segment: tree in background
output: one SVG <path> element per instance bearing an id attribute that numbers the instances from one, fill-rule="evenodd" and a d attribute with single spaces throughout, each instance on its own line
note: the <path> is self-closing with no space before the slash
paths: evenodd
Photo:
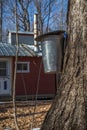
<path id="1" fill-rule="evenodd" d="M 57 12 L 55 9 L 55 13 L 54 13 L 50 23 L 51 24 L 51 28 L 54 28 L 54 30 L 66 30 L 67 28 L 67 10 L 68 0 L 58 0 L 56 4 Z"/>
<path id="2" fill-rule="evenodd" d="M 16 22 L 15 17 L 15 11 L 16 7 L 15 6 L 15 2 L 17 1 L 17 11 L 18 17 L 17 15 L 19 30 L 24 31 L 33 31 L 33 21 L 34 13 L 36 13 L 37 12 L 39 16 L 39 24 L 40 32 L 47 32 L 54 29 L 58 29 L 59 27 L 58 28 L 60 21 L 61 17 L 60 14 L 62 6 L 61 5 L 62 0 L 61 1 L 59 0 L 43 0 L 43 1 L 41 0 L 4 0 L 5 2 L 3 10 L 4 9 L 3 21 L 4 29 L 7 30 L 5 29 L 15 30 L 15 23 L 16 25 L 15 20 Z M 66 4 L 65 4 L 67 0 L 63 0 L 64 2 L 63 8 L 66 8 Z"/>
<path id="3" fill-rule="evenodd" d="M 56 10 L 57 11 L 56 7 L 58 0 L 42 0 L 44 1 L 38 0 L 34 0 L 34 3 L 38 14 L 39 20 L 39 24 L 38 22 L 39 25 L 40 33 L 46 32 L 50 31 L 51 28 L 50 21 L 52 19 L 55 12 L 53 11 Z"/>
<path id="4" fill-rule="evenodd" d="M 64 60 L 64 62 L 63 69 L 61 73 L 61 77 L 60 82 L 58 86 L 58 91 L 54 101 L 51 108 L 46 116 L 45 120 L 42 126 L 41 130 L 87 130 L 87 0 L 69 0 L 68 21 L 68 43 L 66 49 Z"/>
<path id="5" fill-rule="evenodd" d="M 0 0 L 0 41 L 2 41 L 2 0 Z"/>
<path id="6" fill-rule="evenodd" d="M 45 27 L 43 27 L 46 19 L 47 23 L 45 30 L 46 29 L 47 32 L 48 30 L 49 23 L 51 11 L 52 10 L 53 0 L 43 0 L 45 1 L 34 0 L 34 1 L 36 8 L 36 9 L 38 13 L 39 20 L 38 25 L 39 25 L 40 33 L 43 33 L 44 29 L 43 28 Z"/>
<path id="7" fill-rule="evenodd" d="M 30 22 L 30 18 L 29 14 L 30 16 L 30 12 L 29 8 L 32 1 L 33 0 L 15 0 L 11 1 L 13 0 L 8 0 L 8 1 L 7 5 L 4 6 L 8 7 L 5 9 L 9 12 L 6 14 L 6 18 L 10 21 L 12 21 L 15 25 L 16 23 L 14 22 L 16 22 L 15 18 L 16 14 L 16 1 L 17 3 L 17 14 L 18 26 L 19 30 L 26 31 L 30 31 L 30 25 L 31 27 Z"/>
<path id="8" fill-rule="evenodd" d="M 5 22 L 6 17 L 4 17 L 5 15 L 4 14 L 8 12 L 5 12 L 5 7 L 7 3 L 6 0 L 0 0 L 0 41 L 4 41 L 4 40 L 6 37 L 6 30 L 5 32 L 4 27 L 6 27 L 6 24 L 4 24 Z"/>

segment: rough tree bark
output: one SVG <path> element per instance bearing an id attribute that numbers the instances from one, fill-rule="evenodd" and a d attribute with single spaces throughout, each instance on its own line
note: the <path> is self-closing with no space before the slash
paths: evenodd
<path id="1" fill-rule="evenodd" d="M 43 122 L 41 130 L 87 130 L 87 109 L 86 111 L 87 103 L 87 59 L 87 0 L 69 0 L 69 4 L 68 23 L 68 44 L 66 50 L 64 59 L 64 63 L 63 70 L 61 74 L 61 80 L 59 85 L 58 86 L 58 91 L 54 101 L 51 108 L 46 116 L 44 123 Z"/>

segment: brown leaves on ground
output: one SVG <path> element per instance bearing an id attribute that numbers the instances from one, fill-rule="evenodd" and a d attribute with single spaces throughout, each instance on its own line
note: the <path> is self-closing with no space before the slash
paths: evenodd
<path id="1" fill-rule="evenodd" d="M 16 113 L 18 125 L 20 129 L 21 130 L 30 130 L 32 128 L 38 128 L 38 127 L 40 128 L 43 121 L 47 112 L 49 109 L 51 105 L 52 101 L 38 101 L 36 106 L 34 105 L 35 103 L 31 101 L 26 101 L 28 102 L 22 101 L 18 102 L 16 104 Z M 12 103 L 3 103 L 5 104 L 0 104 L 0 130 L 3 130 L 7 128 L 10 130 L 10 129 L 12 130 L 16 130 L 14 120 L 14 116 L 13 107 Z"/>

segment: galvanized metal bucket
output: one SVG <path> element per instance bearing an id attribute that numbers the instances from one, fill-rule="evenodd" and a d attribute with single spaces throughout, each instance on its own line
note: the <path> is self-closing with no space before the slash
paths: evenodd
<path id="1" fill-rule="evenodd" d="M 51 74 L 58 72 L 62 71 L 61 70 L 62 58 L 63 42 L 63 35 L 64 31 L 56 31 L 48 33 L 47 33 L 43 35 L 39 36 L 38 36 L 36 40 L 37 40 L 42 42 L 41 47 L 42 45 L 42 53 L 44 68 L 45 73 L 53 73 Z"/>

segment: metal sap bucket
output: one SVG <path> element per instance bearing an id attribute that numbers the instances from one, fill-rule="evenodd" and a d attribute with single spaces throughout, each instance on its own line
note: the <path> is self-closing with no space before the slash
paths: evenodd
<path id="1" fill-rule="evenodd" d="M 37 41 L 41 41 L 42 42 L 41 47 L 42 45 L 42 56 L 43 60 L 44 68 L 45 73 L 53 73 L 60 72 L 61 70 L 62 58 L 63 42 L 64 37 L 63 36 L 64 31 L 55 31 L 53 32 L 47 33 L 37 37 L 36 39 Z"/>

